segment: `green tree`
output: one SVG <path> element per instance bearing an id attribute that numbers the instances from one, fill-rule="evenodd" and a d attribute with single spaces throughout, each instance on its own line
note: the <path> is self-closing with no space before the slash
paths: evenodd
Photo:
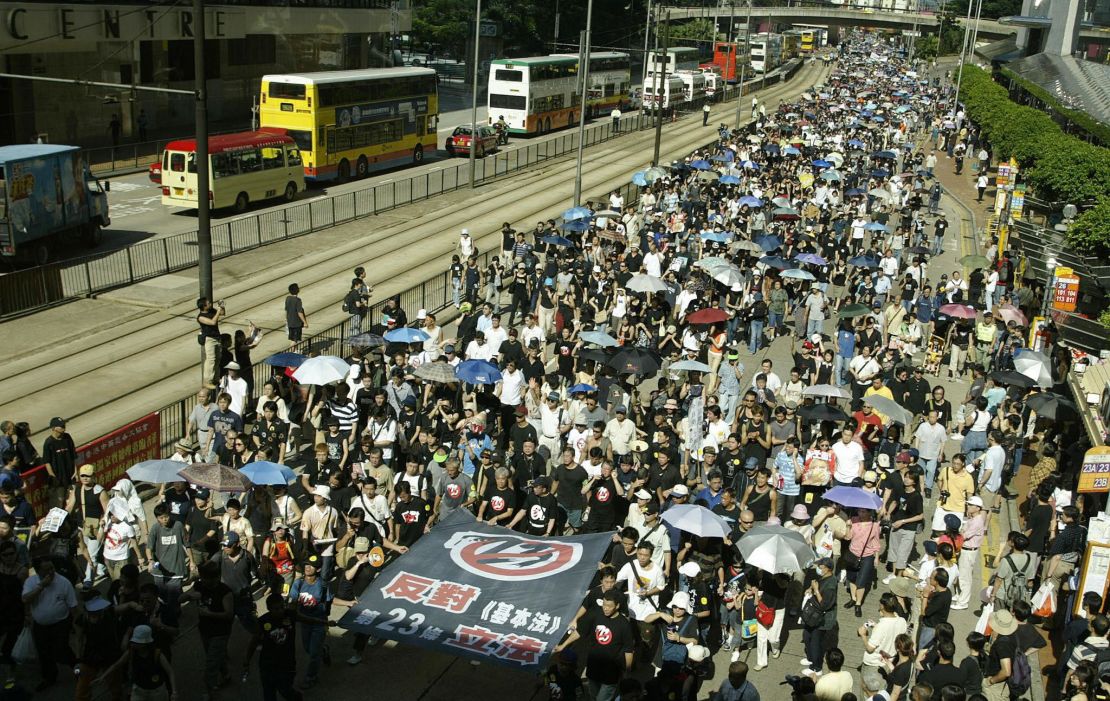
<path id="1" fill-rule="evenodd" d="M 916 42 L 915 51 L 915 56 L 923 60 L 931 60 L 937 58 L 939 51 L 939 41 L 937 36 L 932 34 L 923 36 Z"/>
<path id="2" fill-rule="evenodd" d="M 712 20 L 695 19 L 681 24 L 674 22 L 671 23 L 670 35 L 671 40 L 681 39 L 703 41 L 713 41 L 715 37 L 713 22 Z"/>
<path id="3" fill-rule="evenodd" d="M 1085 256 L 1093 256 L 1104 262 L 1110 255 L 1110 198 L 1104 198 L 1095 206 L 1087 210 L 1073 221 L 1067 232 L 1066 237 L 1068 244 L 1074 247 L 1075 251 Z"/>

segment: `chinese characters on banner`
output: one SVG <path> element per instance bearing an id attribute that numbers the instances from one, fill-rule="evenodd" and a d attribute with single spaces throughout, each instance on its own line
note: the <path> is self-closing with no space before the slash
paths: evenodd
<path id="1" fill-rule="evenodd" d="M 549 538 L 538 538 L 482 523 L 465 511 L 456 511 L 419 540 L 409 551 L 386 567 L 339 623 L 345 628 L 376 637 L 390 639 L 472 659 L 484 660 L 521 668 L 535 668 L 542 665 L 570 623 L 610 542 L 610 534 Z"/>
<path id="2" fill-rule="evenodd" d="M 1110 492 L 1110 447 L 1100 446 L 1088 450 L 1084 457 L 1078 481 L 1077 492 L 1082 493 L 1103 493 Z"/>
<path id="3" fill-rule="evenodd" d="M 77 448 L 78 456 L 77 465 L 92 464 L 96 470 L 96 479 L 98 483 L 107 487 L 113 484 L 124 475 L 126 470 L 141 461 L 160 458 L 160 419 L 158 413 L 153 413 L 144 417 Z"/>
<path id="4" fill-rule="evenodd" d="M 1053 276 L 1052 307 L 1054 311 L 1069 312 L 1075 312 L 1077 304 L 1080 280 L 1072 268 L 1064 267 L 1056 267 Z"/>

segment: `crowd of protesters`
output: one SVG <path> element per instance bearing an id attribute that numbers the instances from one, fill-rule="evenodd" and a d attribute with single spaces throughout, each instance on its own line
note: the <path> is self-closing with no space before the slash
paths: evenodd
<path id="1" fill-rule="evenodd" d="M 500 255 L 479 269 L 476 245 L 464 230 L 451 269 L 458 325 L 452 334 L 424 309 L 411 319 L 396 299 L 371 320 L 365 269 L 357 269 L 343 306 L 353 330 L 349 380 L 325 386 L 299 384 L 291 361 L 256 389 L 250 353 L 258 334 L 220 335 L 223 305 L 200 300 L 198 318 L 207 364 L 188 427 L 171 460 L 242 467 L 263 459 L 299 467 L 293 482 L 229 495 L 177 481 L 158 486 L 150 516 L 130 479 L 100 486 L 57 417 L 40 455 L 25 424 L 0 423 L 0 606 L 6 662 L 29 629 L 45 690 L 77 663 L 76 699 L 90 699 L 97 684 L 138 699 L 180 697 L 172 661 L 184 602 L 195 606 L 206 697 L 228 696 L 233 674 L 247 680 L 255 654 L 263 698 L 301 698 L 336 654 L 355 667 L 375 640 L 355 634 L 340 654 L 328 630 L 332 605 L 352 606 L 379 569 L 372 553 L 397 558 L 455 509 L 534 536 L 612 532 L 613 545 L 543 678 L 553 699 L 685 699 L 758 700 L 779 686 L 759 675 L 793 638 L 805 648 L 798 676 L 788 677 L 795 699 L 1004 700 L 1026 693 L 1040 645 L 1034 593 L 1050 582 L 1063 614 L 1085 546 L 1084 524 L 1097 508 L 1074 489 L 1082 448 L 1073 421 L 1046 421 L 1030 400 L 1060 382 L 1066 359 L 1053 357 L 1045 383 L 1017 370 L 1035 300 L 1004 251 L 990 250 L 984 265 L 942 267 L 937 260 L 954 240 L 934 172 L 952 158 L 985 146 L 951 101 L 951 89 L 879 37 L 857 34 L 844 44 L 825 83 L 774 110 L 753 108 L 753 123 L 673 166 L 644 172 L 637 202 L 615 193 L 586 212 L 518 231 L 505 224 Z M 1103 698 L 1108 627 L 1099 596 L 1087 593 L 1080 603 L 1087 616 L 1066 621 L 1064 656 L 1052 681 L 1072 699 Z M 770 525 L 792 531 L 813 551 L 812 565 L 800 571 L 763 571 L 745 562 L 736 545 L 754 528 Z M 22 496 L 21 473 L 44 464 L 55 504 L 69 516 L 49 529 Z M 662 516 L 683 503 L 704 506 L 729 525 L 727 538 L 705 538 L 674 528 Z M 1021 515 L 980 582 L 981 552 L 1002 498 L 1021 501 Z M 490 381 L 428 380 L 431 366 L 475 361 L 497 366 Z M 858 620 L 863 659 L 845 659 L 840 608 Z M 823 496 L 837 486 L 868 495 L 873 506 L 848 508 Z M 291 343 L 308 323 L 301 305 L 286 301 Z M 1031 464 L 1028 493 L 1015 494 L 1010 481 L 1024 461 Z M 235 624 L 251 636 L 245 652 L 227 649 Z M 976 608 L 976 629 L 949 621 L 950 612 Z M 387 342 L 390 330 L 421 329 L 414 343 Z M 729 665 L 726 680 L 703 689 L 715 662 Z M 776 367 L 767 350 L 788 351 L 791 362 Z M 946 394 L 942 379 L 958 381 L 959 397 Z"/>

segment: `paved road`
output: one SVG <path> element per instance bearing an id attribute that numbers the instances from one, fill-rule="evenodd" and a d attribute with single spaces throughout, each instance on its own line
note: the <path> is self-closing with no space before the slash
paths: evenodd
<path id="1" fill-rule="evenodd" d="M 187 273 L 164 276 L 86 300 L 80 300 L 6 323 L 7 351 L 0 365 L 0 414 L 28 421 L 36 435 L 63 405 L 73 434 L 80 440 L 104 434 L 137 417 L 188 395 L 199 378 L 194 316 L 195 278 Z M 441 274 L 461 228 L 468 226 L 480 249 L 496 246 L 502 221 L 520 222 L 525 227 L 540 218 L 556 217 L 572 199 L 574 160 L 568 157 L 481 187 L 478 194 L 460 190 L 416 205 L 215 261 L 216 296 L 226 299 L 230 317 L 221 330 L 244 328 L 248 319 L 271 332 L 253 354 L 257 360 L 286 347 L 280 330 L 284 322 L 281 303 L 288 283 L 299 282 L 312 333 L 342 321 L 339 303 L 348 287 L 350 269 L 366 264 L 380 300 Z M 653 135 L 645 131 L 620 137 L 585 155 L 583 194 L 601 196 L 649 162 Z M 698 116 L 690 116 L 666 127 L 662 153 L 664 162 L 683 156 L 716 137 L 713 126 L 702 127 Z M 771 87 L 763 97 L 774 106 L 782 96 L 800 92 L 823 72 L 812 65 L 789 84 Z"/>

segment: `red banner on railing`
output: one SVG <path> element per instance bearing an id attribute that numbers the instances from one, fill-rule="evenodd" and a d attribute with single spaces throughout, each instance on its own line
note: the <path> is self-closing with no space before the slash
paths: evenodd
<path id="1" fill-rule="evenodd" d="M 108 488 L 124 475 L 126 470 L 138 462 L 160 458 L 160 415 L 155 412 L 96 439 L 78 448 L 77 466 L 91 464 L 96 468 L 96 482 Z"/>

